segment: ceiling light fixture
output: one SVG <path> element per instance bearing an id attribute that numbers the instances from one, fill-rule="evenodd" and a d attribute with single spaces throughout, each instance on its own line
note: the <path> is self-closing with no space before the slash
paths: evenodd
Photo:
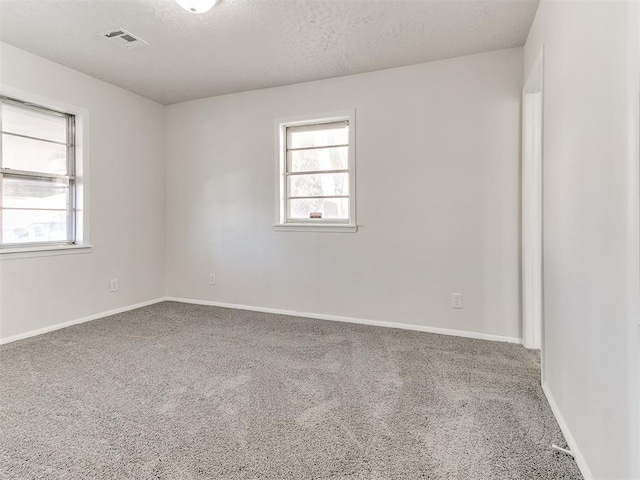
<path id="1" fill-rule="evenodd" d="M 175 0 L 179 5 L 186 10 L 192 13 L 201 14 L 207 12 L 217 4 L 220 0 Z"/>

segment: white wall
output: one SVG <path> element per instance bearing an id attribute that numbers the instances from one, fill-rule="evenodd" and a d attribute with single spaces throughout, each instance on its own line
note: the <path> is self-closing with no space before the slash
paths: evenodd
<path id="1" fill-rule="evenodd" d="M 169 296 L 438 327 L 520 338 L 519 224 L 520 100 L 522 85 L 522 48 L 496 52 L 340 78 L 186 102 L 165 108 L 167 171 L 167 288 Z M 274 232 L 274 119 L 341 110 L 356 108 L 357 192 L 357 218 L 360 229 L 356 234 L 332 233 Z M 450 308 L 450 292 L 463 292 L 465 308 L 457 311 Z M 209 273 L 217 273 L 217 286 L 208 285 Z"/>
<path id="2" fill-rule="evenodd" d="M 165 248 L 165 173 L 163 149 L 163 106 L 126 91 L 0 42 L 0 85 L 87 109 L 90 113 L 90 233 L 93 253 L 25 259 L 0 260 L 0 339 L 164 296 Z M 119 278 L 120 292 L 109 293 L 110 278 Z"/>
<path id="3" fill-rule="evenodd" d="M 589 470 L 598 479 L 640 478 L 640 445 L 638 441 L 638 379 L 637 358 L 639 310 L 638 305 L 638 73 L 637 4 L 629 2 L 566 2 L 542 1 L 525 47 L 525 69 L 530 70 L 543 43 L 545 48 L 544 85 L 544 299 L 545 335 L 544 377 L 547 389 L 564 419 Z"/>

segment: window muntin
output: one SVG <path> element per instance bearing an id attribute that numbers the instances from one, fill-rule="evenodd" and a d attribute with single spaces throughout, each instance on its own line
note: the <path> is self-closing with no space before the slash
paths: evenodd
<path id="1" fill-rule="evenodd" d="M 350 193 L 351 177 L 349 139 L 349 119 L 343 119 L 336 121 L 319 121 L 285 126 L 284 139 L 285 143 L 284 181 L 285 223 L 350 223 Z"/>
<path id="2" fill-rule="evenodd" d="M 76 191 L 75 162 L 75 116 L 0 96 L 0 247 L 75 243 L 75 197 Z"/>

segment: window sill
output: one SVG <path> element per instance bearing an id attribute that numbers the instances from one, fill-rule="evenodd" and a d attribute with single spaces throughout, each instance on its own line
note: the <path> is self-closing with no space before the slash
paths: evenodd
<path id="1" fill-rule="evenodd" d="M 0 248 L 0 261 L 7 260 L 53 256 L 91 253 L 93 247 L 90 245 L 51 245 L 47 246 L 38 246 L 20 247 Z"/>
<path id="2" fill-rule="evenodd" d="M 320 232 L 331 233 L 355 233 L 358 229 L 358 225 L 338 224 L 327 224 L 279 224 L 273 225 L 274 231 Z"/>

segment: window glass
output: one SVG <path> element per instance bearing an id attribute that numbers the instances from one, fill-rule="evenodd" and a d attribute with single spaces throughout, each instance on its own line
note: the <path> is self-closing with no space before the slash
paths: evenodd
<path id="1" fill-rule="evenodd" d="M 74 116 L 46 110 L 3 97 L 0 101 L 0 117 L 2 128 L 2 148 L 0 152 L 0 184 L 1 188 L 0 203 L 0 246 L 54 243 L 74 243 L 74 208 L 75 180 L 72 163 L 75 157 L 73 133 Z"/>
<path id="2" fill-rule="evenodd" d="M 284 208 L 285 223 L 314 223 L 321 224 L 328 220 L 334 223 L 348 223 L 350 219 L 350 188 L 352 171 L 350 163 L 349 132 L 349 120 L 342 120 L 330 122 L 315 121 L 307 124 L 298 124 L 286 127 L 284 138 L 284 189 L 283 202 L 287 202 Z"/>

